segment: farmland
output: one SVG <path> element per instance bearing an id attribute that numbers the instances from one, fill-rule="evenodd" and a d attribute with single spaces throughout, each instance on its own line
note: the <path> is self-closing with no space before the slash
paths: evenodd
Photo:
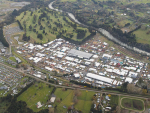
<path id="1" fill-rule="evenodd" d="M 68 89 L 64 90 L 61 88 L 57 88 L 54 94 L 56 95 L 56 103 L 55 101 L 54 106 L 57 105 L 58 107 L 57 106 L 57 111 L 58 113 L 60 112 L 65 113 L 67 110 L 67 108 L 74 104 L 76 106 L 74 106 L 76 110 L 80 110 L 84 113 L 86 113 L 90 112 L 91 107 L 92 103 L 92 98 L 95 93 L 96 92 L 80 91 L 79 90 L 79 95 L 77 97 L 77 101 L 76 105 L 73 101 L 74 99 L 73 100 L 76 90 L 72 90 Z M 63 108 L 63 106 L 66 106 L 66 108 Z M 57 101 L 60 100 L 62 101 Z"/>
<path id="2" fill-rule="evenodd" d="M 51 92 L 53 88 L 51 87 L 52 88 L 47 87 L 49 86 L 43 83 L 35 83 L 35 84 L 28 88 L 25 92 L 20 95 L 17 99 L 19 101 L 21 100 L 26 102 L 28 107 L 30 108 L 35 112 L 39 111 L 45 107 L 43 106 L 42 108 L 38 109 L 37 110 L 36 103 L 40 101 L 42 104 L 46 104 L 48 99 L 50 98 L 49 95 L 50 97 L 50 92 Z"/>
<path id="3" fill-rule="evenodd" d="M 66 37 L 64 38 L 69 38 L 75 41 L 81 41 L 85 38 L 90 35 L 90 33 L 87 28 L 83 28 L 79 26 L 70 20 L 66 15 L 66 14 L 54 11 L 47 8 L 43 9 L 39 9 L 34 11 L 35 12 L 28 11 L 21 13 L 20 16 L 16 17 L 16 21 L 17 19 L 21 24 L 22 25 L 25 32 L 26 32 L 26 36 L 30 36 L 30 40 L 31 42 L 40 43 L 46 43 L 46 42 L 54 40 L 56 38 L 61 38 Z M 37 37 L 39 36 L 39 33 L 41 37 Z"/>

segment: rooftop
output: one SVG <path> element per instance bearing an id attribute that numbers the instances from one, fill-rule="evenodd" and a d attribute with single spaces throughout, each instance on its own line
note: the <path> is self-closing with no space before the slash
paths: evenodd
<path id="1" fill-rule="evenodd" d="M 94 55 L 89 53 L 88 53 L 77 50 L 73 49 L 72 49 L 68 52 L 68 56 L 72 56 L 82 58 L 89 59 Z"/>

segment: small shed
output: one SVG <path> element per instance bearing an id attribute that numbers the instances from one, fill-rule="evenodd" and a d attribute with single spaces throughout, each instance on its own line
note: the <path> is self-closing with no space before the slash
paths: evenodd
<path id="1" fill-rule="evenodd" d="M 53 103 L 55 102 L 56 97 L 53 93 L 51 96 L 50 102 Z"/>

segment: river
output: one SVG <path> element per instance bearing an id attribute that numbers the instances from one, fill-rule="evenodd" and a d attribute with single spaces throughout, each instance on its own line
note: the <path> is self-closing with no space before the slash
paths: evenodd
<path id="1" fill-rule="evenodd" d="M 101 33 L 109 39 L 117 43 L 122 46 L 127 48 L 128 49 L 132 50 L 141 54 L 147 55 L 150 56 L 150 53 L 142 50 L 135 47 L 132 47 L 122 42 L 116 38 L 112 36 L 109 32 L 104 29 L 100 28 L 99 29 L 95 28 L 97 31 Z M 84 26 L 88 26 L 86 25 L 85 25 L 82 23 L 78 21 L 72 13 L 66 12 L 64 13 L 67 13 L 70 18 L 75 22 L 78 24 L 84 25 Z M 61 12 L 64 12 L 64 11 L 57 9 L 53 8 L 53 6 L 52 6 L 55 1 L 51 2 L 48 6 L 50 9 Z"/>

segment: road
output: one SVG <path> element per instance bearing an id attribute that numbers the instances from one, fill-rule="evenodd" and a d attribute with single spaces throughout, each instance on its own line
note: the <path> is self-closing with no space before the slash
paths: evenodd
<path id="1" fill-rule="evenodd" d="M 15 68 L 8 66 L 2 63 L 0 63 L 0 65 L 2 65 L 6 67 L 14 70 L 21 73 L 26 75 L 27 76 L 31 77 L 39 81 L 43 82 L 47 84 L 52 85 L 56 87 L 66 88 L 73 89 L 79 88 L 81 90 L 85 90 L 97 92 L 102 93 L 108 93 L 108 94 L 121 96 L 136 98 L 147 99 L 150 97 L 145 97 L 142 95 L 137 95 L 133 94 L 135 95 L 122 93 L 117 92 L 113 92 L 104 90 L 100 90 L 87 88 L 79 87 L 74 87 L 66 86 L 58 85 L 51 83 L 50 83 L 46 81 L 41 79 L 29 74 L 24 73 L 24 71 L 20 71 Z"/>

